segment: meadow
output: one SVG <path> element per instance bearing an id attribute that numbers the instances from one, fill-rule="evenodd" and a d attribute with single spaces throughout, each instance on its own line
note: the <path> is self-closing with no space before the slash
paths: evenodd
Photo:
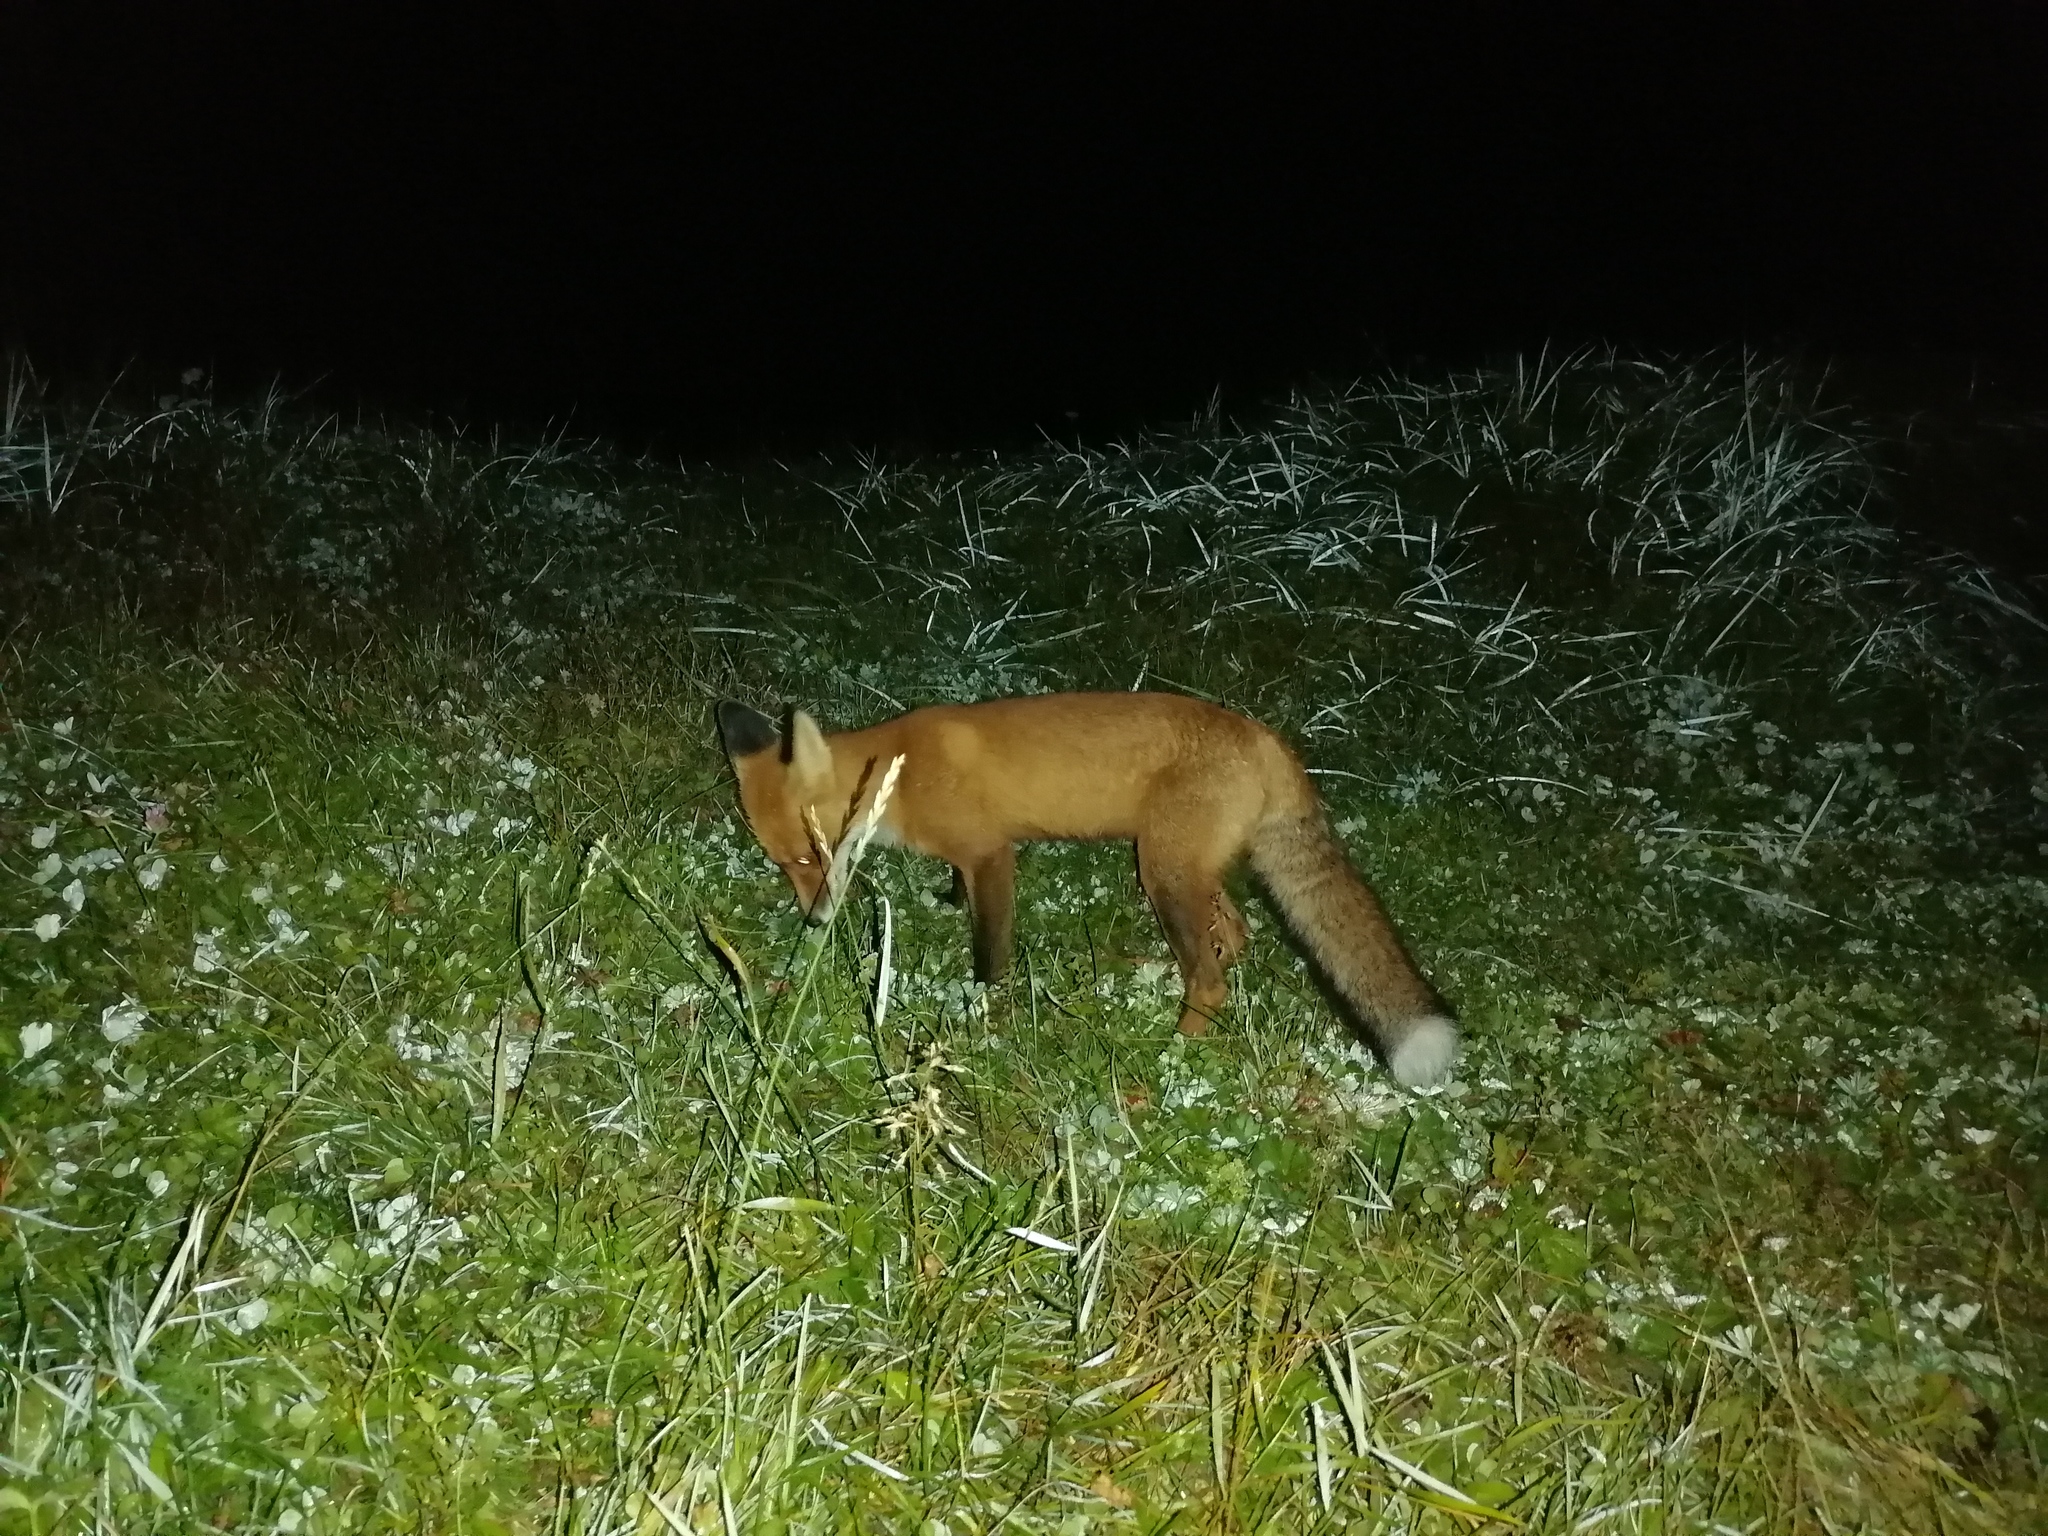
<path id="1" fill-rule="evenodd" d="M 1993 570 L 1894 531 L 1888 437 L 1770 361 L 1573 354 L 1458 375 L 1393 376 L 1103 446 L 721 466 L 634 461 L 602 446 L 324 416 L 289 398 L 215 401 L 200 375 L 158 400 L 53 400 L 14 364 L 0 426 L 0 1532 L 919 1532 L 2000 1532 L 2042 1529 L 2048 1414 L 2043 1048 L 2048 1036 L 2048 626 Z M 1254 894 L 1252 946 L 1213 1034 L 1177 1034 L 1178 981 L 1123 847 L 1036 846 L 1020 859 L 1017 974 L 980 988 L 942 867 L 875 845 L 830 927 L 809 932 L 739 819 L 710 712 L 726 696 L 859 725 L 926 701 L 1135 686 L 1211 697 L 1286 732 L 1313 770 L 1349 848 L 1462 1018 L 1466 1049 L 1450 1084 L 1401 1090 L 1345 1031 Z"/>

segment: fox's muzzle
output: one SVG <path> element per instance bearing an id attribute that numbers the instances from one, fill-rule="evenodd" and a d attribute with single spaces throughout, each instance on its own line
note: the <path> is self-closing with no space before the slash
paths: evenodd
<path id="1" fill-rule="evenodd" d="M 822 926 L 830 920 L 836 907 L 836 901 L 827 881 L 819 878 L 814 889 L 806 891 L 800 887 L 795 888 L 797 903 L 807 923 L 813 926 Z"/>

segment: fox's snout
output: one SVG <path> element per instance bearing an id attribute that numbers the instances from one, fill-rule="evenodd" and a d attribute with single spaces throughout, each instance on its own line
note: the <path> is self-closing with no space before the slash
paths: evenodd
<path id="1" fill-rule="evenodd" d="M 784 872 L 789 881 L 798 908 L 807 923 L 816 927 L 824 924 L 832 914 L 833 904 L 826 879 L 815 867 L 785 867 Z"/>
<path id="2" fill-rule="evenodd" d="M 799 892 L 798 904 L 807 924 L 814 927 L 822 927 L 831 919 L 836 908 L 836 900 L 829 891 L 821 888 L 814 896 L 807 899 Z"/>

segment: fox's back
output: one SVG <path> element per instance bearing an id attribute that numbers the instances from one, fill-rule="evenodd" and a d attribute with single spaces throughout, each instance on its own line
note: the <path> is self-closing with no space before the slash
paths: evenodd
<path id="1" fill-rule="evenodd" d="M 1135 838 L 1160 796 L 1196 787 L 1237 800 L 1248 814 L 1271 795 L 1287 796 L 1300 771 L 1284 742 L 1262 725 L 1206 701 L 1160 693 L 1078 693 L 1011 698 L 919 709 L 889 722 L 833 740 L 866 757 L 905 756 L 900 835 L 914 845 L 947 837 L 937 820 L 972 821 L 989 834 L 1009 838 Z"/>

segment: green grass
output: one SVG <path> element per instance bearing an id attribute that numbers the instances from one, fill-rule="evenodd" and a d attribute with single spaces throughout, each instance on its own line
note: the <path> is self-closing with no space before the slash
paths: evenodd
<path id="1" fill-rule="evenodd" d="M 0 421 L 0 1267 L 0 1531 L 1458 1531 L 2015 1531 L 2039 1528 L 2048 1419 L 2042 995 L 2048 994 L 2048 637 L 2020 597 L 1973 563 L 1909 548 L 1869 515 L 1886 493 L 1885 442 L 1774 366 L 1572 357 L 1455 379 L 1400 378 L 1104 450 L 709 470 L 189 399 L 71 412 L 17 368 Z M 941 870 L 875 847 L 834 926 L 809 936 L 737 819 L 709 717 L 718 697 L 798 701 L 846 725 L 940 698 L 1135 684 L 1202 693 L 1274 724 L 1301 744 L 1347 839 L 1468 1027 L 1456 1083 L 1405 1093 L 1344 1036 L 1264 909 L 1219 1033 L 1178 1037 L 1175 978 L 1124 849 L 1040 846 L 1021 860 L 1017 978 L 978 989 Z"/>

